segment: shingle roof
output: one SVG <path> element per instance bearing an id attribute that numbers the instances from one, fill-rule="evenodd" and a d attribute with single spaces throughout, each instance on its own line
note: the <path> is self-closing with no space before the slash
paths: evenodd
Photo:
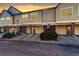
<path id="1" fill-rule="evenodd" d="M 0 14 L 0 18 L 4 12 L 6 13 L 5 16 L 9 16 L 8 15 L 12 16 L 16 14 L 23 13 L 15 8 L 16 7 L 10 6 L 8 10 L 6 10 L 4 9 Z"/>
<path id="2" fill-rule="evenodd" d="M 20 11 L 14 7 L 12 6 L 11 5 L 7 11 L 13 15 L 21 13 L 21 11 Z"/>
<path id="3" fill-rule="evenodd" d="M 8 16 L 8 15 L 12 16 L 12 14 L 8 12 L 8 11 L 4 9 L 1 13 L 0 16 L 0 17 L 3 16 Z"/>
<path id="4" fill-rule="evenodd" d="M 3 10 L 0 15 L 5 11 L 11 15 L 11 16 L 20 14 L 29 13 L 29 12 L 22 12 L 14 7 L 12 6 L 11 6 L 7 9 L 9 10 Z M 47 9 L 55 8 L 61 4 L 61 3 L 58 4 L 50 8 L 44 8 Z M 38 10 L 29 11 L 31 12 L 40 11 L 40 10 L 44 10 L 45 9 L 42 9 Z"/>
<path id="5" fill-rule="evenodd" d="M 54 9 L 58 7 L 61 3 L 59 3 L 55 5 L 54 6 L 42 9 L 35 10 L 26 12 L 18 13 L 21 14 L 23 14 L 33 12 L 40 11 L 48 9 Z M 14 14 L 17 15 L 18 15 L 18 14 Z"/>

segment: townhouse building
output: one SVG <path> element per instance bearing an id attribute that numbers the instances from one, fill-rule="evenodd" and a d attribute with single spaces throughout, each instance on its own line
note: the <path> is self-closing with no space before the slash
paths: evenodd
<path id="1" fill-rule="evenodd" d="M 3 10 L 0 15 L 0 31 L 3 32 L 8 32 L 6 31 L 11 32 L 16 32 L 31 33 L 40 33 L 46 30 L 49 23 L 50 25 L 52 30 L 57 32 L 58 34 L 65 35 L 67 34 L 72 35 L 79 35 L 79 4 L 77 3 L 62 3 L 57 5 L 56 5 L 50 8 L 43 9 L 39 10 L 36 10 L 28 12 L 22 12 L 18 10 L 14 7 L 12 6 L 7 10 Z"/>
<path id="2" fill-rule="evenodd" d="M 63 3 L 59 5 L 56 10 L 56 25 L 57 23 L 56 28 L 56 32 L 62 34 L 66 34 L 75 35 L 79 35 L 79 4 L 77 3 Z"/>
<path id="3" fill-rule="evenodd" d="M 1 13 L 0 16 L 0 32 L 12 32 L 13 31 L 14 23 L 14 15 L 22 12 L 18 10 L 14 7 L 12 6 L 7 10 L 4 9 Z"/>
<path id="4" fill-rule="evenodd" d="M 32 33 L 40 33 L 47 29 L 47 25 L 49 24 L 52 25 L 52 29 L 53 27 L 52 23 L 53 25 L 55 22 L 55 17 L 54 12 L 55 14 L 55 9 L 51 8 L 47 9 L 46 9 L 34 11 L 24 13 L 18 14 L 15 15 L 14 19 L 15 19 L 14 23 L 15 23 L 17 27 L 18 24 L 19 29 L 17 29 L 21 32 Z M 18 19 L 18 23 L 17 21 Z M 49 18 L 50 18 L 50 19 L 49 20 Z M 55 29 L 55 28 L 54 27 L 54 29 Z"/>

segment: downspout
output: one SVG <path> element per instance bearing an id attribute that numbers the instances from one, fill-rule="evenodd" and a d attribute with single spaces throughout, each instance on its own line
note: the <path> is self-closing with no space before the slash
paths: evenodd
<path id="1" fill-rule="evenodd" d="M 42 29 L 44 32 L 43 20 L 43 9 L 41 12 L 41 19 L 42 25 Z"/>
<path id="2" fill-rule="evenodd" d="M 42 19 L 41 17 L 42 20 L 42 24 L 43 22 L 43 11 L 42 9 L 41 13 Z"/>

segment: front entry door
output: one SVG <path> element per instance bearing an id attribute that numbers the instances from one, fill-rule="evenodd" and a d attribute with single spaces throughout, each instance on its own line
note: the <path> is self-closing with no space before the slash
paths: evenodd
<path id="1" fill-rule="evenodd" d="M 27 32 L 26 27 L 27 26 L 20 26 L 20 32 L 26 33 Z"/>
<path id="2" fill-rule="evenodd" d="M 75 27 L 74 24 L 70 24 L 72 25 L 67 25 L 67 34 L 70 35 L 74 35 L 75 28 L 73 27 Z"/>
<path id="3" fill-rule="evenodd" d="M 69 24 L 67 27 L 67 35 L 71 35 L 72 34 L 71 31 L 71 26 Z"/>
<path id="4" fill-rule="evenodd" d="M 43 27 L 44 32 L 45 31 L 47 30 L 47 26 L 45 24 Z"/>
<path id="5" fill-rule="evenodd" d="M 36 26 L 33 26 L 32 29 L 32 33 L 35 34 L 36 32 Z"/>
<path id="6" fill-rule="evenodd" d="M 50 27 L 51 31 L 55 32 L 55 25 L 50 25 Z"/>

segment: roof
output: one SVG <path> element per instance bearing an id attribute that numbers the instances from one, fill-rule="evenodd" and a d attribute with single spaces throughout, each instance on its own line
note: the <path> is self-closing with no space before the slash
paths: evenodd
<path id="1" fill-rule="evenodd" d="M 12 16 L 12 14 L 6 10 L 5 9 L 1 12 L 0 17 L 3 15 L 4 16 L 8 16 L 8 15 Z"/>
<path id="2" fill-rule="evenodd" d="M 13 15 L 17 14 L 21 13 L 23 13 L 14 7 L 12 6 L 11 5 L 7 11 L 11 13 Z"/>
<path id="3" fill-rule="evenodd" d="M 16 15 L 28 13 L 39 11 L 50 9 L 54 9 L 58 7 L 61 3 L 57 4 L 51 7 L 42 9 L 30 11 L 26 12 L 22 12 L 14 7 L 12 6 L 9 7 L 8 10 L 3 10 L 1 13 L 1 14 L 5 11 L 11 15 L 11 16 Z"/>
<path id="4" fill-rule="evenodd" d="M 4 13 L 5 12 L 7 13 L 4 15 L 8 16 L 8 15 L 12 16 L 16 14 L 23 13 L 14 7 L 12 6 L 10 6 L 8 10 L 4 10 L 6 9 L 2 10 L 2 11 L 0 15 Z"/>
<path id="5" fill-rule="evenodd" d="M 39 11 L 51 9 L 54 9 L 58 7 L 61 3 L 60 3 L 56 5 L 55 5 L 52 7 L 42 9 L 36 10 L 25 12 L 20 13 L 18 14 L 14 14 L 16 15 L 28 13 Z"/>

